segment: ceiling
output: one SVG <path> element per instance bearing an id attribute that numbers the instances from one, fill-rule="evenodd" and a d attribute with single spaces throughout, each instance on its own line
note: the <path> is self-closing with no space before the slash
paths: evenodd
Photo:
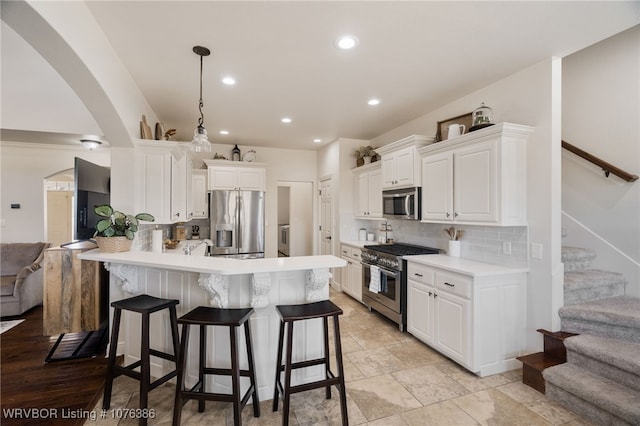
<path id="1" fill-rule="evenodd" d="M 553 55 L 563 57 L 640 23 L 639 1 L 616 2 L 572 1 L 567 2 L 479 1 L 466 2 L 300 1 L 289 2 L 147 1 L 91 1 L 86 4 L 116 52 L 166 129 L 177 128 L 176 140 L 191 140 L 198 118 L 199 76 L 200 58 L 191 50 L 196 44 L 210 48 L 211 55 L 204 58 L 203 97 L 204 123 L 213 142 L 313 150 L 338 137 L 369 139 Z M 2 128 L 56 134 L 100 134 L 100 127 L 67 84 L 23 39 L 2 23 Z M 360 40 L 357 48 L 347 51 L 336 49 L 335 40 L 343 34 L 353 34 Z M 219 80 L 229 74 L 237 80 L 236 86 L 226 86 Z M 380 98 L 380 104 L 373 107 L 366 104 L 370 98 Z M 289 125 L 279 121 L 286 116 L 293 120 Z M 230 131 L 226 137 L 217 133 L 222 129 Z"/>

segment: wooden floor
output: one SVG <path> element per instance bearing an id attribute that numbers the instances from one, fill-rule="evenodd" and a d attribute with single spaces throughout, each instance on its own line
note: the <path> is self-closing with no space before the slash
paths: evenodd
<path id="1" fill-rule="evenodd" d="M 104 385 L 106 359 L 102 356 L 45 363 L 45 359 L 56 340 L 57 336 L 43 336 L 42 316 L 43 312 L 42 307 L 37 307 L 18 317 L 27 319 L 22 323 L 0 335 L 0 372 L 1 388 L 0 399 L 1 404 L 0 425 L 82 425 L 99 399 Z M 67 334 L 56 352 L 54 358 L 66 355 L 85 336 L 81 334 Z M 14 419 L 22 413 L 22 417 L 29 415 L 29 419 Z M 47 417 L 38 419 L 33 417 Z"/>

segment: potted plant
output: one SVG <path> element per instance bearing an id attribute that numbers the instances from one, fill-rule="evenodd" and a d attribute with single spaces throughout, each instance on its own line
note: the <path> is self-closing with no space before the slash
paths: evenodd
<path id="1" fill-rule="evenodd" d="M 153 222 L 156 219 L 151 215 L 147 213 L 140 213 L 134 216 L 123 213 L 115 210 L 109 205 L 99 205 L 94 208 L 94 212 L 100 217 L 105 218 L 97 221 L 94 237 L 100 249 L 106 252 L 119 252 L 128 251 L 138 229 L 139 221 Z"/>
<path id="2" fill-rule="evenodd" d="M 365 164 L 369 164 L 372 160 L 377 155 L 373 147 L 369 146 L 361 146 L 355 150 L 353 154 L 357 161 L 357 167 Z"/>

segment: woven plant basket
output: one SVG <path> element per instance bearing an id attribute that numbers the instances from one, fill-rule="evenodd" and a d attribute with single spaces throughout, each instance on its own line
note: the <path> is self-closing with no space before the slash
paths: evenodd
<path id="1" fill-rule="evenodd" d="M 95 237 L 96 242 L 101 251 L 109 253 L 124 252 L 129 251 L 132 244 L 132 240 L 130 240 L 125 236 L 118 236 L 116 237 Z"/>

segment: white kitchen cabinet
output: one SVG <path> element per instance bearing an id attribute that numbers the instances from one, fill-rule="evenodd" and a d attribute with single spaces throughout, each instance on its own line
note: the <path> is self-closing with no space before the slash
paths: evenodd
<path id="1" fill-rule="evenodd" d="M 361 249 L 358 247 L 348 245 L 343 243 L 341 246 L 341 257 L 347 261 L 347 266 L 341 270 L 341 285 L 342 291 L 346 293 L 358 301 L 362 303 L 362 265 L 360 259 Z"/>
<path id="2" fill-rule="evenodd" d="M 526 126 L 504 123 L 458 137 L 452 140 L 421 148 L 419 152 L 422 157 L 422 222 L 440 222 L 477 223 L 511 226 L 520 226 L 527 225 L 526 188 L 526 139 L 533 129 Z"/>
<path id="3" fill-rule="evenodd" d="M 367 219 L 382 219 L 382 171 L 380 161 L 370 165 L 362 166 L 352 170 L 353 171 L 357 189 L 356 194 L 356 208 L 354 216 L 358 218 Z"/>
<path id="4" fill-rule="evenodd" d="M 416 148 L 433 143 L 435 139 L 422 136 L 414 135 L 375 149 L 382 157 L 382 185 L 383 189 L 405 188 L 421 185 L 422 177 L 422 172 L 420 162 L 420 157 L 416 151 Z"/>
<path id="5" fill-rule="evenodd" d="M 187 154 L 180 145 L 175 142 L 152 141 L 155 143 L 143 142 L 137 142 L 135 152 L 136 164 L 135 169 L 136 191 L 136 211 L 152 214 L 155 218 L 155 223 L 173 223 L 188 220 L 189 200 L 188 194 L 190 190 L 191 161 Z"/>
<path id="6" fill-rule="evenodd" d="M 522 353 L 526 321 L 526 269 L 509 268 L 440 255 L 414 256 L 408 258 L 407 331 L 422 341 L 476 374 L 483 376 L 504 372 L 519 367 L 519 362 L 515 359 Z"/>
<path id="7" fill-rule="evenodd" d="M 191 177 L 191 205 L 190 218 L 208 218 L 208 189 L 207 185 L 208 181 L 208 170 L 193 170 Z"/>
<path id="8" fill-rule="evenodd" d="M 233 162 L 217 160 L 205 160 L 208 169 L 209 183 L 209 190 L 231 190 L 236 189 L 249 190 L 266 191 L 266 168 L 262 165 L 258 163 L 248 163 L 244 164 L 237 162 Z"/>

